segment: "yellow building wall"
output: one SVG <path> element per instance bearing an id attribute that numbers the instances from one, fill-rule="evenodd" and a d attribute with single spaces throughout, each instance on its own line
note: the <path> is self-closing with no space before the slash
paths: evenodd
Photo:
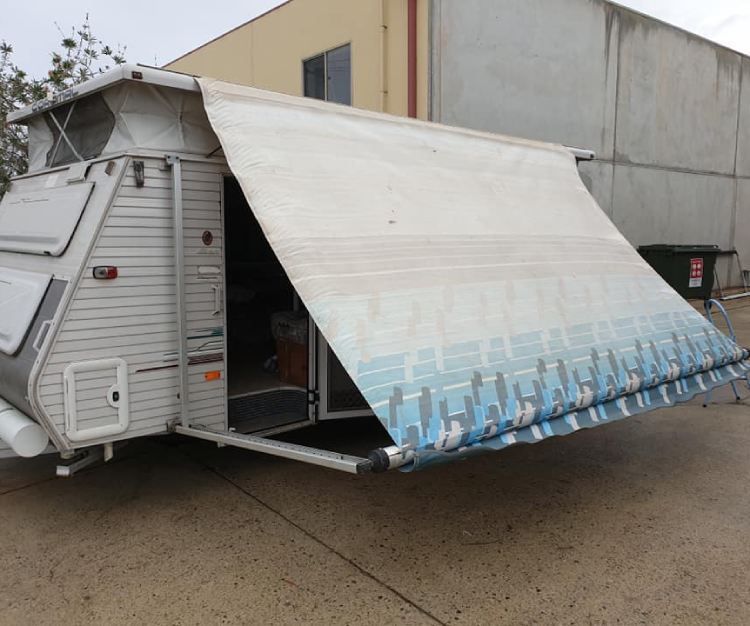
<path id="1" fill-rule="evenodd" d="M 408 114 L 408 25 L 406 0 L 291 0 L 262 16 L 237 28 L 166 65 L 167 69 L 211 77 L 294 95 L 303 95 L 303 60 L 347 43 L 351 45 L 352 79 L 352 104 L 356 107 L 402 115 Z M 418 0 L 418 116 L 427 120 L 428 104 L 428 0 Z"/>

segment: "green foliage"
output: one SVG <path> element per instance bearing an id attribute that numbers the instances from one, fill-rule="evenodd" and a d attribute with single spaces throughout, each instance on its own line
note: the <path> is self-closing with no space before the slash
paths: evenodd
<path id="1" fill-rule="evenodd" d="M 33 78 L 13 63 L 13 46 L 5 41 L 0 41 L 0 198 L 5 194 L 11 177 L 25 172 L 27 168 L 27 132 L 24 126 L 5 123 L 9 113 L 46 97 L 48 93 L 60 91 L 82 82 L 125 62 L 124 48 L 106 45 L 93 34 L 88 14 L 81 25 L 67 34 L 58 27 L 61 36 L 60 49 L 51 53 L 51 68 L 45 78 Z"/>
<path id="2" fill-rule="evenodd" d="M 23 106 L 43 97 L 45 92 L 41 82 L 29 78 L 25 73 L 12 63 L 13 47 L 3 41 L 0 45 L 0 198 L 5 193 L 11 177 L 26 170 L 27 162 L 27 136 L 25 127 L 6 124 L 7 115 L 18 107 Z"/>
<path id="3" fill-rule="evenodd" d="M 80 27 L 71 29 L 70 34 L 66 35 L 58 25 L 58 29 L 62 38 L 60 46 L 61 50 L 52 53 L 52 67 L 45 82 L 56 91 L 62 90 L 90 79 L 97 75 L 125 62 L 124 49 L 119 47 L 115 48 L 105 44 L 92 33 L 88 14 L 84 21 Z"/>

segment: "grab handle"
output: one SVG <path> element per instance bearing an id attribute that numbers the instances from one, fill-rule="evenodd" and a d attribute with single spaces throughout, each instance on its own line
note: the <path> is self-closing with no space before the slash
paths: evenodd
<path id="1" fill-rule="evenodd" d="M 35 339 L 31 347 L 37 352 L 39 352 L 42 344 L 46 337 L 49 329 L 52 324 L 52 320 L 47 320 L 42 323 Z"/>
<path id="2" fill-rule="evenodd" d="M 212 313 L 213 316 L 219 315 L 222 311 L 222 289 L 220 285 L 211 285 L 214 292 L 214 309 Z"/>

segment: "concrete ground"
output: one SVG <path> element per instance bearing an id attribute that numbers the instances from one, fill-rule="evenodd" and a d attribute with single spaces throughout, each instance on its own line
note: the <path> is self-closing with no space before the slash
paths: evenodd
<path id="1" fill-rule="evenodd" d="M 552 440 L 421 473 L 355 477 L 256 454 L 175 438 L 154 439 L 127 445 L 113 462 L 65 480 L 53 478 L 54 458 L 0 462 L 0 624 L 148 623 L 153 624 L 274 623 L 349 624 L 608 624 L 612 623 L 749 624 L 750 610 L 750 401 L 735 402 L 723 392 L 707 410 L 696 402 Z M 297 440 L 312 444 L 334 437 L 339 445 L 362 451 L 383 441 L 379 426 L 360 422 L 347 425 L 338 435 L 330 425 L 296 434 Z M 750 344 L 750 302 L 732 304 L 741 340 Z"/>

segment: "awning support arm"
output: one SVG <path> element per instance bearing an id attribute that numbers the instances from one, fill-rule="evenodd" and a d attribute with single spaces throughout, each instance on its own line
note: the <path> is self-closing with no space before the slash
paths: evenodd
<path id="1" fill-rule="evenodd" d="M 178 360 L 180 381 L 181 424 L 186 427 L 190 425 L 189 409 L 187 319 L 186 310 L 185 283 L 183 202 L 181 166 L 180 157 L 169 153 L 166 157 L 166 164 L 172 168 L 173 206 L 173 222 L 175 253 L 175 263 L 177 294 L 177 323 L 178 345 Z"/>
<path id="2" fill-rule="evenodd" d="M 718 309 L 724 319 L 732 341 L 737 342 L 736 334 L 729 315 L 724 306 L 717 299 L 710 299 L 705 301 L 704 305 L 707 319 L 716 327 L 716 323 L 713 318 L 712 309 L 714 306 Z M 737 401 L 742 400 L 738 390 L 736 380 L 732 380 L 730 384 Z M 713 389 L 705 395 L 703 407 L 706 408 L 712 397 Z M 747 374 L 743 378 L 750 389 L 750 374 Z"/>
<path id="3" fill-rule="evenodd" d="M 256 436 L 225 431 L 217 431 L 198 425 L 187 427 L 180 425 L 173 425 L 173 431 L 179 434 L 212 442 L 262 453 L 355 474 L 362 474 L 370 472 L 373 465 L 369 459 L 338 453 Z"/>

